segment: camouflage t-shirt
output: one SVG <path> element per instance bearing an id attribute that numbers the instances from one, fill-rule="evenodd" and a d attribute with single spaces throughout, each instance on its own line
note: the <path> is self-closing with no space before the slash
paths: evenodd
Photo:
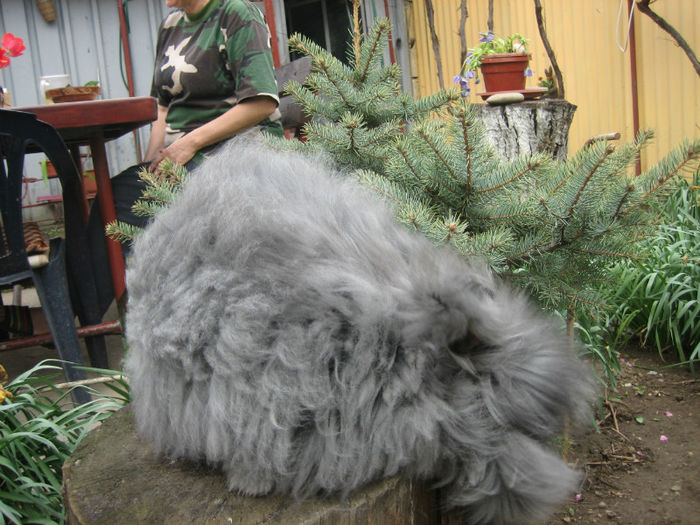
<path id="1" fill-rule="evenodd" d="M 202 10 L 191 18 L 181 9 L 175 10 L 164 19 L 159 30 L 153 81 L 151 92 L 160 105 L 168 107 L 167 122 L 167 133 L 188 132 L 216 118 L 244 99 L 262 95 L 270 97 L 279 102 L 271 50 L 269 29 L 260 10 L 247 0 L 211 0 Z M 266 119 L 260 124 L 263 130 L 282 135 L 282 126 L 272 119 L 279 118 L 279 111 Z"/>

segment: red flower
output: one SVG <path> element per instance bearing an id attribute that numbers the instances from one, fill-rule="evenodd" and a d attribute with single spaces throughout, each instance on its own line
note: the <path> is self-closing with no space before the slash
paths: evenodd
<path id="1" fill-rule="evenodd" d="M 2 46 L 7 52 L 10 57 L 15 57 L 20 56 L 25 49 L 26 49 L 22 39 L 14 36 L 12 33 L 5 33 L 2 40 Z"/>
<path id="2" fill-rule="evenodd" d="M 0 49 L 0 69 L 8 67 L 10 64 L 10 60 L 8 56 L 6 56 L 5 50 L 1 48 Z"/>

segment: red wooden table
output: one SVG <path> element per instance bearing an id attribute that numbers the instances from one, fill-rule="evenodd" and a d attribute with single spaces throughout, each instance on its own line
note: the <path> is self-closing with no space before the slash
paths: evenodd
<path id="1" fill-rule="evenodd" d="M 105 147 L 106 142 L 121 136 L 155 120 L 157 116 L 157 106 L 156 99 L 152 97 L 133 97 L 127 98 L 72 102 L 34 106 L 13 107 L 14 110 L 29 112 L 35 114 L 37 118 L 52 125 L 76 155 L 78 146 L 85 145 L 90 146 L 97 187 L 97 195 L 104 225 L 114 221 L 116 217 Z M 125 297 L 125 269 L 121 246 L 117 241 L 107 238 L 107 247 L 115 295 L 118 305 Z"/>

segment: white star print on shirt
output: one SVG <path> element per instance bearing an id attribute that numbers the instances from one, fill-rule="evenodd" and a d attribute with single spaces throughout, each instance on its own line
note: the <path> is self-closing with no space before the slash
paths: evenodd
<path id="1" fill-rule="evenodd" d="M 184 73 L 195 73 L 199 70 L 195 66 L 186 62 L 185 56 L 180 53 L 192 37 L 188 37 L 181 42 L 177 47 L 170 45 L 164 54 L 169 60 L 160 67 L 162 72 L 169 67 L 173 67 L 174 71 L 172 75 L 173 84 L 172 88 L 164 85 L 163 89 L 171 93 L 171 95 L 177 95 L 183 91 L 183 87 L 181 81 L 181 75 Z"/>

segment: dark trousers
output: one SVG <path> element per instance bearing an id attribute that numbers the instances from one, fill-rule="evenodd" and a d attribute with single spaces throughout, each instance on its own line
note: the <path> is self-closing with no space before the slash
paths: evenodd
<path id="1" fill-rule="evenodd" d="M 99 202 L 95 200 L 91 208 L 88 226 L 88 241 L 90 248 L 90 255 L 96 280 L 100 312 L 103 316 L 114 299 L 113 286 L 106 245 L 104 229 Z M 134 214 L 132 207 L 140 197 L 146 186 L 144 182 L 140 180 L 138 173 L 142 167 L 147 167 L 149 163 L 142 163 L 130 167 L 111 179 L 112 188 L 117 220 L 126 223 L 144 228 L 147 224 L 150 218 Z M 122 245 L 125 259 L 132 246 L 130 242 Z"/>
<path id="2" fill-rule="evenodd" d="M 92 206 L 88 226 L 88 240 L 91 252 L 91 258 L 97 286 L 99 304 L 101 315 L 105 313 L 114 299 L 113 287 L 106 246 L 103 222 L 101 216 L 99 203 L 96 199 Z M 142 168 L 148 167 L 149 163 L 145 162 L 129 167 L 111 179 L 114 202 L 117 220 L 142 228 L 146 227 L 151 217 L 137 216 L 132 210 L 133 205 L 139 200 L 146 185 L 139 177 L 139 173 Z M 198 155 L 184 166 L 190 172 L 200 165 L 196 160 L 202 156 Z M 131 249 L 131 242 L 122 243 L 123 254 L 126 259 Z"/>

